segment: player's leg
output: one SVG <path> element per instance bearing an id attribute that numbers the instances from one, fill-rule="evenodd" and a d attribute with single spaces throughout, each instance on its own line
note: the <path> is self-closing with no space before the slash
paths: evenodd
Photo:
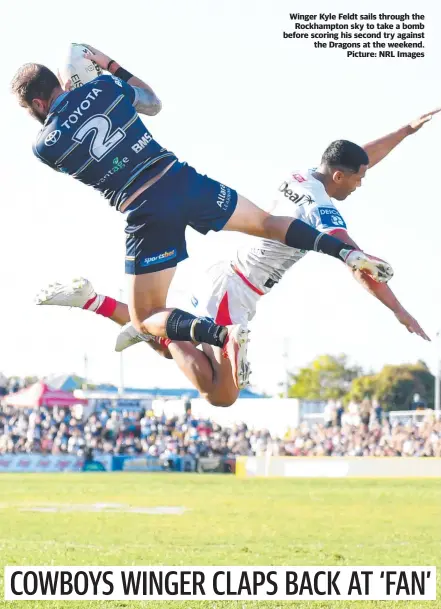
<path id="1" fill-rule="evenodd" d="M 224 357 L 221 349 L 207 345 L 203 345 L 203 352 L 197 349 L 189 343 L 170 342 L 169 347 L 171 355 L 181 370 L 203 397 L 213 406 L 226 407 L 231 406 L 238 399 L 239 391 L 235 382 L 230 360 Z"/>
<path id="2" fill-rule="evenodd" d="M 161 341 L 146 340 L 147 344 L 161 355 L 168 359 L 173 358 L 186 376 L 200 392 L 204 396 L 215 405 L 227 406 L 234 402 L 238 392 L 234 383 L 231 365 L 229 359 L 222 356 L 222 349 L 213 349 L 218 352 L 214 356 L 209 350 L 207 355 L 191 344 L 182 342 L 169 344 Z M 118 301 L 108 296 L 96 293 L 91 282 L 84 278 L 78 278 L 67 284 L 55 283 L 40 291 L 35 300 L 37 305 L 62 306 L 77 308 L 106 317 L 122 327 L 130 322 L 128 305 Z M 126 344 L 121 343 L 119 350 L 140 341 L 138 337 L 134 341 Z M 124 341 L 124 333 L 118 337 L 118 341 Z M 214 396 L 212 401 L 209 396 Z"/>
<path id="3" fill-rule="evenodd" d="M 202 395 L 211 405 L 222 407 L 229 406 L 235 403 L 239 396 L 239 392 L 234 381 L 233 372 L 230 359 L 223 357 L 221 350 L 209 345 L 203 345 L 204 354 L 208 357 L 213 368 L 214 376 L 212 385 L 209 390 Z M 250 371 L 249 367 L 244 372 L 245 379 L 248 386 Z"/>
<path id="4" fill-rule="evenodd" d="M 249 369 L 247 358 L 248 332 L 239 325 L 225 326 L 227 338 L 223 347 L 213 347 L 213 351 L 204 349 L 210 345 L 201 344 L 205 351 L 200 351 L 195 344 L 189 342 L 175 341 L 162 337 L 154 337 L 138 332 L 130 322 L 123 327 L 117 338 L 115 350 L 120 352 L 140 342 L 148 342 L 155 350 L 162 349 L 166 358 L 168 353 L 176 362 L 179 368 L 198 390 L 205 395 L 214 395 L 218 403 L 220 399 L 219 395 L 224 395 L 223 391 L 219 393 L 219 384 L 225 384 L 225 389 L 230 397 L 229 385 L 226 381 L 225 374 L 228 370 L 228 377 L 238 390 L 248 385 Z M 218 405 L 230 405 L 229 403 L 215 404 Z M 230 403 L 231 397 L 225 399 Z"/>
<path id="5" fill-rule="evenodd" d="M 207 401 L 214 406 L 229 406 L 235 402 L 239 393 L 239 387 L 244 387 L 248 384 L 249 368 L 247 362 L 239 371 L 239 379 L 235 379 L 237 373 L 233 368 L 231 362 L 235 356 L 225 357 L 225 350 L 207 345 L 202 345 L 202 351 L 189 342 L 179 342 L 161 338 L 159 338 L 159 346 L 168 352 L 185 376 Z M 119 335 L 117 341 L 117 351 L 121 351 L 143 340 L 138 333 L 133 333 L 133 326 L 129 323 Z M 148 341 L 149 346 L 155 345 L 155 341 Z M 230 328 L 237 331 L 237 325 Z"/>
<path id="6" fill-rule="evenodd" d="M 193 356 L 193 371 L 188 373 L 193 377 L 201 376 L 205 388 L 213 377 L 209 373 L 208 362 L 204 362 L 201 358 L 205 358 L 204 354 L 197 351 L 190 343 L 205 343 L 222 349 L 223 355 L 229 359 L 233 378 L 238 389 L 247 384 L 247 377 L 246 373 L 248 366 L 246 359 L 247 334 L 241 327 L 220 325 L 208 318 L 198 317 L 181 309 L 165 307 L 168 290 L 175 271 L 174 267 L 158 272 L 131 276 L 129 282 L 129 309 L 131 322 L 126 329 L 133 342 L 138 337 L 148 336 L 152 335 L 181 343 L 188 342 L 188 348 L 180 351 L 177 346 L 174 350 L 177 356 L 181 355 L 179 360 L 184 368 L 184 374 Z"/>
<path id="7" fill-rule="evenodd" d="M 130 321 L 129 310 L 127 304 L 118 301 L 108 296 L 103 295 L 96 292 L 92 284 L 88 279 L 80 277 L 68 283 L 64 284 L 57 282 L 49 285 L 38 293 L 35 299 L 36 305 L 42 305 L 63 306 L 83 309 L 107 318 L 122 326 Z"/>
<path id="8" fill-rule="evenodd" d="M 256 296 L 248 294 L 248 288 L 232 269 L 228 262 L 222 261 L 214 265 L 199 277 L 193 294 L 188 304 L 194 314 L 200 317 L 213 319 L 216 323 L 228 327 L 235 327 L 247 328 L 249 318 L 254 315 L 256 303 Z M 173 358 L 187 377 L 209 403 L 216 406 L 229 406 L 235 402 L 239 393 L 235 377 L 235 372 L 231 365 L 232 358 L 226 358 L 221 349 L 206 344 L 202 345 L 203 353 L 187 343 L 170 342 L 169 348 Z M 250 372 L 249 366 L 246 361 L 240 372 L 243 386 L 247 385 Z M 248 342 L 248 331 L 246 331 L 246 339 Z M 187 308 L 186 302 L 183 308 Z"/>
<path id="9" fill-rule="evenodd" d="M 175 268 L 152 273 L 131 276 L 129 280 L 129 308 L 131 323 L 135 331 L 140 335 L 152 335 L 180 342 L 206 343 L 217 347 L 226 349 L 230 356 L 234 354 L 230 351 L 229 340 L 233 341 L 240 356 L 244 358 L 246 354 L 242 347 L 244 336 L 240 335 L 240 345 L 235 345 L 236 334 L 226 327 L 218 324 L 208 318 L 198 317 L 182 309 L 165 307 L 169 287 L 175 271 Z"/>
<path id="10" fill-rule="evenodd" d="M 185 231 L 189 221 L 191 201 L 189 197 L 188 168 L 177 162 L 164 177 L 147 190 L 148 199 L 142 200 L 142 196 L 130 205 L 126 213 L 127 225 L 126 230 L 126 273 L 129 277 L 129 307 L 130 317 L 135 330 L 141 334 L 148 334 L 181 342 L 205 343 L 232 351 L 228 344 L 229 340 L 235 341 L 234 333 L 207 318 L 199 318 L 181 309 L 166 307 L 167 295 L 177 264 L 188 257 L 185 239 Z M 245 356 L 244 349 L 239 348 L 240 356 Z"/>
<path id="11" fill-rule="evenodd" d="M 211 404 L 221 406 L 231 405 L 237 398 L 239 386 L 243 387 L 248 383 L 249 367 L 245 357 L 238 357 L 234 350 L 238 344 L 240 349 L 245 349 L 248 338 L 247 333 L 239 328 L 246 326 L 247 316 L 239 295 L 234 293 L 234 285 L 231 285 L 231 279 L 227 265 L 220 263 L 213 267 L 199 279 L 197 297 L 191 297 L 193 312 L 200 318 L 215 318 L 216 323 L 228 327 L 229 331 L 235 334 L 236 340 L 226 344 L 230 351 L 229 357 L 225 358 L 225 351 L 219 348 L 202 344 L 203 352 L 190 343 L 171 341 L 167 339 L 160 339 L 161 343 L 167 345 L 173 358 L 183 373 Z M 142 336 L 129 323 L 118 336 L 116 350 L 120 351 L 142 340 Z M 234 310 L 229 310 L 229 302 L 235 306 Z M 230 362 L 237 362 L 236 366 L 232 366 Z M 236 377 L 237 373 L 240 378 L 238 383 Z M 231 293 L 226 293 L 230 287 Z"/>
<path id="12" fill-rule="evenodd" d="M 238 195 L 237 204 L 234 212 L 224 227 L 224 230 L 237 231 L 281 242 L 291 247 L 307 250 L 311 250 L 330 255 L 343 261 L 354 270 L 362 270 L 373 276 L 377 281 L 386 282 L 393 276 L 393 271 L 389 264 L 356 249 L 329 235 L 323 233 L 301 221 L 289 217 L 273 216 L 264 211 L 243 196 Z"/>
<path id="13" fill-rule="evenodd" d="M 128 275 L 128 287 L 129 301 L 128 306 L 130 319 L 134 327 L 140 332 L 146 334 L 152 334 L 159 337 L 167 337 L 166 327 L 169 316 L 173 309 L 166 308 L 166 302 L 169 289 L 177 267 L 173 267 L 156 272 L 145 274 Z"/>
<path id="14" fill-rule="evenodd" d="M 226 230 L 242 232 L 251 235 L 278 241 L 291 247 L 328 254 L 344 262 L 354 270 L 362 270 L 373 276 L 377 281 L 386 282 L 392 277 L 393 271 L 386 262 L 376 259 L 329 235 L 322 233 L 300 220 L 288 217 L 272 216 L 232 189 L 212 179 L 197 173 L 193 168 L 188 168 L 189 191 L 193 199 L 189 224 L 204 235 L 211 230 L 217 231 Z"/>
<path id="15" fill-rule="evenodd" d="M 39 292 L 35 299 L 36 305 L 63 306 L 77 308 L 94 313 L 109 319 L 118 325 L 123 326 L 130 322 L 130 318 L 128 305 L 112 298 L 101 294 L 96 293 L 91 282 L 87 279 L 83 278 L 78 278 L 67 284 L 63 284 L 55 282 Z M 152 340 L 146 341 L 148 345 L 160 355 L 168 359 L 172 357 L 167 347 L 155 341 L 152 336 Z"/>

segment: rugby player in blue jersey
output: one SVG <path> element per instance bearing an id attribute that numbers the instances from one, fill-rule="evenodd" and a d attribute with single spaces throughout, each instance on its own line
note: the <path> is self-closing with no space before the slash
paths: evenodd
<path id="1" fill-rule="evenodd" d="M 275 240 L 297 249 L 318 251 L 342 260 L 352 269 L 366 272 L 379 282 L 386 282 L 392 277 L 392 269 L 387 263 L 363 253 L 358 249 L 291 217 L 270 215 L 230 188 L 199 173 L 156 142 L 138 115 L 155 116 L 161 109 L 161 103 L 151 88 L 100 51 L 89 46 L 86 56 L 111 74 L 101 76 L 71 91 L 64 91 L 56 75 L 46 67 L 38 64 L 26 64 L 19 69 L 12 82 L 12 90 L 21 104 L 43 125 L 34 146 L 34 154 L 52 169 L 65 173 L 98 190 L 119 211 L 126 216 L 126 272 L 129 276 L 129 307 L 131 321 L 138 332 L 177 341 L 187 341 L 220 347 L 230 362 L 237 388 L 246 384 L 248 369 L 246 361 L 247 330 L 239 325 L 222 326 L 205 317 L 198 317 L 180 309 L 166 309 L 166 297 L 178 263 L 187 257 L 185 230 L 189 225 L 202 234 L 222 230 L 238 231 L 263 238 Z M 359 186 L 366 170 L 365 157 L 361 153 L 358 171 L 342 168 L 337 173 L 338 186 L 345 197 Z M 113 307 L 112 303 L 103 303 L 101 307 Z"/>

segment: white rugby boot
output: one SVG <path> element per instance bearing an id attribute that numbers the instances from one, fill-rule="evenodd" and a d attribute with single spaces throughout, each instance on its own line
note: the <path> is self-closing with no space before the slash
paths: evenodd
<path id="1" fill-rule="evenodd" d="M 358 250 L 351 250 L 344 259 L 344 262 L 353 270 L 359 270 L 367 273 L 375 280 L 380 283 L 386 283 L 393 277 L 394 272 L 390 264 L 383 260 L 370 255 Z"/>
<path id="2" fill-rule="evenodd" d="M 123 326 L 117 338 L 115 348 L 115 352 L 121 352 L 126 349 L 140 342 L 149 342 L 157 338 L 150 334 L 144 334 L 137 331 L 130 321 L 128 323 Z"/>
<path id="3" fill-rule="evenodd" d="M 96 299 L 97 295 L 90 281 L 84 278 L 76 278 L 71 283 L 63 284 L 56 282 L 48 286 L 40 291 L 35 298 L 36 305 L 50 305 L 83 308 L 90 301 L 95 304 L 94 299 Z M 98 309 L 100 303 L 96 303 Z"/>

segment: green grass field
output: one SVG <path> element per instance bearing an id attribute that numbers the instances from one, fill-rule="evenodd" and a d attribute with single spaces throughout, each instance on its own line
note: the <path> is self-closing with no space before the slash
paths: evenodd
<path id="1" fill-rule="evenodd" d="M 3 565 L 276 565 L 285 566 L 316 565 L 434 565 L 441 569 L 441 483 L 435 479 L 383 480 L 238 479 L 232 476 L 180 474 L 89 474 L 0 475 L 0 517 L 1 599 L 3 599 Z M 340 609 L 350 606 L 369 609 L 394 607 L 435 609 L 440 607 L 441 592 L 438 573 L 438 602 L 340 602 L 322 601 L 206 602 L 68 601 L 0 602 L 0 607 L 17 607 L 83 609 L 87 607 L 185 609 L 192 607 L 207 609 L 286 607 Z M 74 511 L 51 513 L 21 511 L 26 508 L 50 503 L 79 505 L 99 503 L 127 504 L 134 507 L 181 506 L 188 509 L 183 515 L 156 515 Z"/>

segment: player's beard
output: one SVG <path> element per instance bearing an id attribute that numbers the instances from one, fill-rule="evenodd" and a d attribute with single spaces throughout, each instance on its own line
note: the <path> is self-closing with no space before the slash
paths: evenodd
<path id="1" fill-rule="evenodd" d="M 31 107 L 28 108 L 30 115 L 37 120 L 42 124 L 44 124 L 45 120 L 46 120 L 47 114 L 40 113 L 35 109 Z"/>

